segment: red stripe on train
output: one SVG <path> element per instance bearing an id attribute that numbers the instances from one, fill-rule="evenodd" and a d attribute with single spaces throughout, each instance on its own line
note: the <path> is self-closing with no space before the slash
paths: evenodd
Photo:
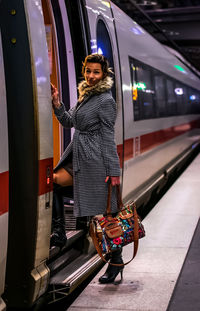
<path id="1" fill-rule="evenodd" d="M 124 143 L 124 161 L 126 161 L 132 158 L 138 154 L 139 153 L 143 153 L 170 140 L 191 130 L 195 128 L 200 128 L 200 119 L 187 123 L 175 126 L 150 133 L 137 137 L 125 140 Z M 122 145 L 117 145 L 117 149 L 120 160 L 120 164 L 122 168 L 122 157 L 123 145 L 121 144 Z"/>
<path id="2" fill-rule="evenodd" d="M 0 216 L 5 213 L 8 212 L 9 208 L 9 173 L 8 171 L 6 172 L 0 173 L 0 189 L 1 193 L 0 198 Z"/>
<path id="3" fill-rule="evenodd" d="M 38 194 L 41 195 L 42 195 L 53 190 L 53 158 L 46 158 L 48 159 L 39 160 L 39 187 Z"/>

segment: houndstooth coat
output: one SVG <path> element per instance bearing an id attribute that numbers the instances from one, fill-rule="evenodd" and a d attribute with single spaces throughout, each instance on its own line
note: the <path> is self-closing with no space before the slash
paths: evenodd
<path id="1" fill-rule="evenodd" d="M 79 85 L 79 100 L 82 100 L 81 104 L 77 105 L 67 112 L 62 102 L 59 109 L 54 109 L 57 118 L 62 125 L 67 128 L 71 127 L 75 128 L 73 139 L 64 152 L 61 159 L 55 169 L 55 171 L 59 169 L 67 159 L 71 151 L 73 151 L 73 172 L 74 194 L 74 214 L 76 217 L 87 216 L 91 216 L 105 213 L 107 200 L 108 185 L 105 181 L 106 176 L 120 176 L 120 169 L 119 160 L 114 139 L 114 126 L 116 118 L 116 104 L 113 98 L 110 90 L 113 83 L 111 77 L 106 77 L 93 87 L 89 87 L 84 80 Z M 113 213 L 117 211 L 117 203 L 115 190 L 115 186 L 113 189 L 111 205 Z"/>

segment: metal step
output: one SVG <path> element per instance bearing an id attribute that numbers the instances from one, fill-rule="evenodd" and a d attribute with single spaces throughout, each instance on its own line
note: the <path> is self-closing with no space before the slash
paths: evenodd
<path id="1" fill-rule="evenodd" d="M 67 231 L 66 233 L 67 241 L 66 245 L 62 248 L 62 253 L 66 251 L 66 249 L 70 248 L 80 237 L 84 236 L 85 233 L 84 230 L 75 230 L 71 231 Z M 55 257 L 60 253 L 61 253 L 60 247 L 55 247 L 57 246 L 53 247 L 50 250 L 49 260 L 50 260 Z"/>
<path id="2" fill-rule="evenodd" d="M 51 276 L 55 275 L 57 273 L 66 266 L 68 265 L 79 256 L 80 256 L 81 252 L 80 250 L 72 249 L 64 253 L 54 260 L 48 264 L 48 266 L 50 270 Z"/>
<path id="3" fill-rule="evenodd" d="M 98 268 L 104 264 L 98 254 L 82 254 L 74 260 L 69 264 L 53 276 L 50 279 L 49 294 L 52 294 L 52 300 L 50 303 L 61 299 L 68 295 L 78 286 L 85 280 Z"/>
<path id="4" fill-rule="evenodd" d="M 76 230 L 76 218 L 73 214 L 73 205 L 71 204 L 66 204 L 64 205 L 65 219 L 65 227 L 66 231 L 69 231 Z"/>

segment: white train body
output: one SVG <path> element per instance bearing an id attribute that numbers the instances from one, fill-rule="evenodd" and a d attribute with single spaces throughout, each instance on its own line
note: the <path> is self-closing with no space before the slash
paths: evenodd
<path id="1" fill-rule="evenodd" d="M 34 181 L 32 193 L 30 183 L 24 196 L 13 195 L 17 200 L 16 207 L 19 211 L 18 216 L 15 210 L 15 204 L 12 200 L 9 207 L 10 217 L 9 227 L 14 226 L 14 215 L 18 227 L 10 231 L 8 247 L 7 281 L 9 285 L 5 294 L 9 306 L 14 307 L 31 306 L 46 290 L 49 283 L 50 273 L 46 263 L 49 256 L 49 240 L 51 228 L 53 157 L 55 165 L 73 134 L 62 129 L 52 117 L 50 86 L 50 80 L 57 85 L 61 97 L 69 109 L 77 103 L 77 85 L 80 75 L 80 65 L 87 52 L 104 52 L 100 42 L 109 43 L 110 55 L 115 75 L 116 100 L 118 108 L 116 127 L 116 141 L 121 164 L 122 191 L 124 202 L 136 200 L 139 205 L 146 204 L 153 193 L 163 186 L 171 172 L 197 147 L 200 141 L 200 79 L 192 71 L 118 8 L 109 1 L 94 0 L 76 1 L 59 1 L 42 0 L 20 1 L 14 7 L 2 0 L 2 12 L 9 15 L 12 25 L 7 28 L 6 19 L 2 20 L 2 44 L 0 39 L 0 92 L 1 98 L 0 113 L 0 130 L 1 148 L 5 151 L 0 157 L 0 185 L 4 173 L 8 174 L 9 157 L 13 172 L 10 172 L 10 197 L 15 190 L 14 185 L 21 178 L 22 185 L 30 180 Z M 22 167 L 18 172 L 18 158 L 26 156 L 19 149 L 23 150 L 23 143 L 27 141 L 25 135 L 21 147 L 13 149 L 14 141 L 10 142 L 10 149 L 8 154 L 8 132 L 12 136 L 16 132 L 12 128 L 12 105 L 22 105 L 23 109 L 30 105 L 30 110 L 24 115 L 24 119 L 33 117 L 31 125 L 24 129 L 34 142 L 29 148 L 32 152 L 26 155 L 31 156 L 25 169 L 33 165 L 33 170 L 25 173 Z M 0 271 L 0 295 L 4 292 L 5 266 L 8 226 L 8 206 L 3 206 L 0 200 L 0 230 L 1 262 Z M 29 54 L 24 56 L 28 65 L 24 66 L 28 79 L 23 79 L 19 68 L 10 75 L 12 68 L 11 62 L 18 61 L 19 52 L 15 52 L 14 47 L 19 48 L 21 31 L 18 21 L 18 11 L 23 22 L 25 47 Z M 7 99 L 4 75 L 5 70 L 7 90 L 11 92 L 13 84 L 22 83 L 17 80 L 19 75 L 26 93 L 24 100 L 21 92 L 21 102 L 17 97 Z M 165 91 L 163 85 L 175 88 L 177 94 L 170 94 L 166 102 L 162 96 L 160 105 L 158 95 L 161 89 Z M 19 258 L 16 269 L 13 269 L 14 262 L 13 253 L 16 249 L 12 242 L 16 236 L 15 244 L 19 242 Z M 151 88 L 144 80 L 133 80 L 142 72 L 146 71 Z M 75 36 L 77 30 L 72 27 L 75 18 L 81 26 L 79 38 Z M 192 108 L 195 99 L 195 111 L 190 108 L 179 97 L 186 98 L 185 91 Z M 21 254 L 27 246 L 29 237 L 28 259 Z M 7 131 L 6 102 L 8 106 L 9 121 Z M 26 290 L 25 299 L 21 295 L 20 286 Z M 186 113 L 178 113 L 181 108 L 182 102 Z M 16 38 L 12 38 L 13 29 L 16 29 Z M 151 98 L 144 103 L 140 98 Z M 84 51 L 78 49 L 81 41 Z M 10 150 L 16 150 L 15 158 Z M 73 12 L 75 7 L 79 8 L 79 12 Z M 1 45 L 5 45 L 4 56 Z M 17 129 L 16 134 L 19 139 L 20 133 Z M 12 37 L 10 46 L 7 39 Z M 8 190 L 8 177 L 5 186 Z M 108 37 L 102 36 L 103 30 Z M 24 245 L 21 239 L 24 235 Z M 157 103 L 160 110 L 157 112 Z M 9 55 L 5 54 L 6 48 Z M 16 283 L 21 285 L 16 288 Z"/>
<path id="2" fill-rule="evenodd" d="M 191 129 L 191 122 L 199 119 L 199 115 L 192 114 L 171 116 L 159 118 L 149 118 L 145 120 L 134 121 L 134 110 L 132 96 L 132 83 L 130 73 L 130 68 L 129 57 L 155 68 L 160 71 L 176 80 L 200 90 L 200 80 L 180 61 L 136 23 L 117 7 L 112 4 L 112 14 L 108 2 L 104 1 L 100 5 L 98 0 L 94 1 L 86 1 L 92 41 L 97 43 L 96 28 L 99 18 L 104 21 L 108 29 L 110 36 L 112 45 L 115 65 L 115 75 L 117 82 L 118 105 L 119 109 L 116 127 L 116 140 L 118 145 L 120 144 L 122 127 L 121 121 L 122 107 L 122 97 L 123 99 L 124 139 L 125 153 L 123 179 L 123 196 L 126 201 L 133 198 L 133 195 L 148 181 L 152 182 L 152 177 L 161 170 L 165 170 L 172 161 L 191 145 L 194 141 L 199 139 L 200 129 Z M 148 133 L 151 141 L 156 134 L 160 136 L 160 142 L 150 143 L 147 149 L 144 148 L 142 143 Z M 162 137 L 165 133 L 171 131 L 178 131 L 173 139 L 165 141 Z M 116 26 L 116 37 L 115 35 L 113 18 Z M 119 73 L 119 63 L 121 70 L 121 81 Z M 189 129 L 184 133 L 184 128 Z M 178 132 L 183 131 L 182 136 Z M 118 46 L 117 50 L 116 39 Z M 181 68 L 181 71 L 176 68 Z"/>

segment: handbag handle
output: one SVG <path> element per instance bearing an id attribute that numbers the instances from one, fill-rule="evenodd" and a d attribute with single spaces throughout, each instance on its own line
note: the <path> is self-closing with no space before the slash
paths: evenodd
<path id="1" fill-rule="evenodd" d="M 112 185 L 110 182 L 108 186 L 107 204 L 106 213 L 107 215 L 111 215 L 112 214 L 111 211 L 111 199 L 112 189 Z M 121 196 L 120 186 L 118 185 L 114 186 L 116 187 L 116 191 L 117 197 L 118 207 L 119 211 L 123 208 L 123 204 Z"/>
<path id="2" fill-rule="evenodd" d="M 108 262 L 104 257 L 102 253 L 101 247 L 100 247 L 97 239 L 92 227 L 92 221 L 90 224 L 90 234 L 94 243 L 96 249 L 99 255 L 104 262 L 108 263 L 113 266 L 124 266 L 128 264 L 133 260 L 137 253 L 139 241 L 139 235 L 138 230 L 139 232 L 138 216 L 135 204 L 134 202 L 134 225 L 133 236 L 134 234 L 133 242 L 134 244 L 133 249 L 133 253 L 132 257 L 128 262 L 121 264 L 116 264 Z M 111 200 L 112 186 L 110 182 L 108 189 L 107 204 L 107 206 L 106 211 L 107 215 L 112 215 L 111 212 Z M 123 207 L 123 205 L 121 197 L 120 187 L 121 186 L 117 185 L 116 186 L 117 193 L 118 207 L 120 211 Z"/>

